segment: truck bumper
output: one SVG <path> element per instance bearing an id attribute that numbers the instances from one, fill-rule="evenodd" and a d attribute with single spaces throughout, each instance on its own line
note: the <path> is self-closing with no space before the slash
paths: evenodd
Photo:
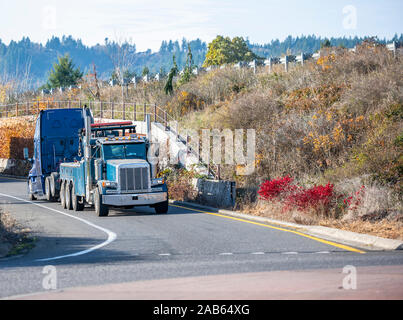
<path id="1" fill-rule="evenodd" d="M 160 203 L 166 201 L 168 198 L 167 192 L 159 192 L 157 193 L 130 194 L 105 195 L 102 196 L 102 203 L 106 205 L 117 206 L 140 206 L 145 205 L 143 206 L 150 205 Z"/>

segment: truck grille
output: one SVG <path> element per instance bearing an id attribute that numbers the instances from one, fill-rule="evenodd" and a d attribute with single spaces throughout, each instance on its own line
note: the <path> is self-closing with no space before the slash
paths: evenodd
<path id="1" fill-rule="evenodd" d="M 120 186 L 121 192 L 133 192 L 145 190 L 149 190 L 149 182 L 148 167 L 140 167 L 138 168 L 120 168 Z"/>

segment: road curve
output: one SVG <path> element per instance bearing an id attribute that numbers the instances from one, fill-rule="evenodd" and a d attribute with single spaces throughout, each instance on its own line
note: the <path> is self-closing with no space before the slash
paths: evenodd
<path id="1" fill-rule="evenodd" d="M 352 265 L 358 268 L 369 266 L 388 266 L 403 267 L 403 252 L 367 252 L 363 254 L 336 244 L 324 242 L 266 225 L 261 225 L 201 212 L 190 208 L 171 206 L 167 215 L 156 215 L 153 209 L 143 207 L 132 210 L 112 210 L 109 217 L 101 218 L 88 208 L 78 213 L 62 209 L 59 203 L 50 203 L 40 200 L 30 203 L 26 194 L 26 182 L 14 179 L 0 178 L 0 206 L 20 222 L 33 230 L 33 234 L 38 240 L 34 249 L 24 256 L 0 259 L 0 298 L 46 291 L 42 283 L 46 275 L 42 273 L 44 266 L 53 265 L 57 269 L 57 289 L 116 284 L 155 280 L 167 281 L 175 279 L 215 276 L 219 279 L 225 276 L 240 277 L 244 274 L 260 274 L 262 278 L 267 272 L 311 270 L 327 270 L 324 274 L 335 272 L 341 273 L 344 266 Z M 403 284 L 402 274 L 394 280 Z M 227 282 L 226 287 L 231 291 Z"/>

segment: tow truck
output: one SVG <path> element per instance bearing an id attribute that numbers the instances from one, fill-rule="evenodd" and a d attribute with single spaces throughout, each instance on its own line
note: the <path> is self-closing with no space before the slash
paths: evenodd
<path id="1" fill-rule="evenodd" d="M 168 213 L 168 189 L 164 178 L 156 178 L 156 165 L 150 151 L 151 144 L 148 137 L 136 133 L 136 126 L 129 121 L 110 123 L 94 123 L 91 111 L 87 108 L 84 113 L 85 117 L 84 128 L 80 131 L 78 156 L 84 156 L 79 160 L 60 164 L 60 198 L 62 207 L 69 210 L 82 211 L 86 204 L 94 206 L 97 215 L 103 217 L 108 216 L 110 207 L 122 208 L 131 208 L 137 206 L 149 206 L 154 208 L 157 214 Z"/>

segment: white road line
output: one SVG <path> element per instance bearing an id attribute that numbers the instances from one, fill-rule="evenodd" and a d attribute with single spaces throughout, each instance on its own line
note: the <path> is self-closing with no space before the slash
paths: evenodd
<path id="1" fill-rule="evenodd" d="M 328 254 L 331 252 L 327 251 L 322 251 L 318 252 L 315 252 L 315 254 Z"/>
<path id="2" fill-rule="evenodd" d="M 218 255 L 233 255 L 233 253 L 221 253 Z"/>
<path id="3" fill-rule="evenodd" d="M 74 216 L 58 210 L 48 207 L 44 205 L 20 198 L 6 194 L 0 193 L 0 197 L 1 196 L 12 198 L 17 200 L 35 205 L 42 208 L 47 209 L 60 214 L 64 215 L 82 222 L 107 234 L 108 236 L 107 240 L 98 245 L 85 250 L 70 254 L 48 258 L 38 259 L 34 261 L 49 261 L 62 259 L 70 257 L 74 257 L 86 254 L 94 251 L 106 246 L 112 242 L 117 238 L 117 235 L 113 232 L 107 229 L 94 224 L 82 218 Z"/>
<path id="4" fill-rule="evenodd" d="M 295 255 L 299 253 L 297 252 L 284 252 L 281 254 L 288 255 Z"/>
<path id="5" fill-rule="evenodd" d="M 263 255 L 266 253 L 262 252 L 254 252 L 250 254 L 254 255 Z"/>
<path id="6" fill-rule="evenodd" d="M 157 255 L 161 256 L 169 256 L 172 254 L 168 253 L 164 253 L 160 254 Z"/>

